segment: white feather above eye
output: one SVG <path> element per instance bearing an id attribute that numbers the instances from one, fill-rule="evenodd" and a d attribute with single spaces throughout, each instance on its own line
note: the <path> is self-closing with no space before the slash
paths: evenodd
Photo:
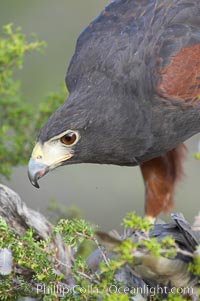
<path id="1" fill-rule="evenodd" d="M 7 248 L 2 248 L 4 249 L 0 249 L 0 274 L 5 275 L 7 275 L 11 273 L 12 269 L 13 260 L 12 258 L 12 254 L 11 250 Z"/>

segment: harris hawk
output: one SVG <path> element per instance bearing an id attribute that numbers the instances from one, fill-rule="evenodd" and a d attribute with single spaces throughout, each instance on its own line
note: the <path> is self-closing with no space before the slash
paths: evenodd
<path id="1" fill-rule="evenodd" d="M 177 180 L 181 177 L 185 149 L 183 142 L 200 131 L 200 0 L 114 0 L 105 9 L 80 35 L 77 41 L 75 52 L 72 58 L 66 74 L 66 84 L 69 91 L 69 97 L 63 104 L 49 119 L 39 132 L 28 168 L 29 177 L 32 184 L 38 188 L 38 180 L 48 172 L 59 166 L 78 163 L 88 163 L 111 164 L 126 166 L 134 166 L 139 165 L 144 179 L 145 189 L 145 212 L 147 216 L 154 217 L 158 216 L 160 212 L 166 212 L 170 210 L 173 204 L 173 195 Z"/>

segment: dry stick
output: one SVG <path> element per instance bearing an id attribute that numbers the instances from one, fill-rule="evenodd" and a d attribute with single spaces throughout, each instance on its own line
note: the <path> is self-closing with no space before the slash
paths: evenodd
<path id="1" fill-rule="evenodd" d="M 80 271 L 76 271 L 77 274 L 84 277 L 85 278 L 90 281 L 97 284 L 100 284 L 100 281 L 97 280 L 85 273 Z"/>
<path id="2" fill-rule="evenodd" d="M 106 265 L 107 266 L 109 267 L 110 266 L 109 261 L 106 256 L 106 255 L 103 250 L 97 239 L 94 237 L 92 237 L 88 235 L 82 233 L 76 232 L 77 235 L 88 239 L 93 240 L 96 244 L 102 255 L 104 261 Z"/>
<path id="3" fill-rule="evenodd" d="M 89 280 L 94 283 L 99 284 L 100 284 L 100 281 L 96 280 L 92 277 L 85 273 L 80 271 L 75 271 L 75 273 L 81 276 L 82 276 L 88 280 Z M 66 267 L 70 267 L 68 265 L 63 263 L 59 260 L 56 258 L 54 259 L 60 264 Z"/>
<path id="4" fill-rule="evenodd" d="M 107 267 L 109 267 L 110 266 L 109 261 L 109 259 L 107 259 L 106 255 L 103 250 L 101 246 L 96 238 L 93 238 L 93 239 L 101 253 L 104 261 Z"/>

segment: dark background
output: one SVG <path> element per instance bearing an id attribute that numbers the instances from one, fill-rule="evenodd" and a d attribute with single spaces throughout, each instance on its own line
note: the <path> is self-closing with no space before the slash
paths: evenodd
<path id="1" fill-rule="evenodd" d="M 64 79 L 67 66 L 74 50 L 76 40 L 79 34 L 88 24 L 104 7 L 109 2 L 105 0 L 60 0 L 56 1 L 52 0 L 35 1 L 21 0 L 16 1 L 10 0 L 0 0 L 0 25 L 12 23 L 16 26 L 21 26 L 25 34 L 36 33 L 41 40 L 45 40 L 48 45 L 44 54 L 36 53 L 27 55 L 23 70 L 16 74 L 22 82 L 21 90 L 23 99 L 34 104 L 37 111 L 37 104 L 50 92 L 56 91 Z M 59 202 L 69 206 L 73 204 L 81 209 L 84 217 L 106 229 L 117 228 L 126 212 L 134 210 L 142 216 L 144 204 L 144 187 L 138 166 L 134 168 L 124 167 L 88 165 L 83 164 L 59 168 L 40 181 L 41 188 L 38 190 L 31 186 L 26 176 L 26 166 L 13 169 L 11 181 L 6 183 L 20 194 L 22 198 L 30 207 L 44 211 L 50 199 L 54 198 Z M 198 139 L 197 135 L 187 143 L 189 148 L 188 156 L 185 166 L 185 178 L 179 186 L 176 193 L 176 204 L 175 211 L 182 212 L 190 221 L 199 211 L 200 163 L 193 158 L 193 154 L 197 149 Z"/>

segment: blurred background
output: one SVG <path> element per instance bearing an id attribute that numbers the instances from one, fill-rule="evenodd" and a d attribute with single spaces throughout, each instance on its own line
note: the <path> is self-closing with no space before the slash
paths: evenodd
<path id="1" fill-rule="evenodd" d="M 142 178 L 138 167 L 125 167 L 90 165 L 81 164 L 59 168 L 40 181 L 41 188 L 37 191 L 29 182 L 25 167 L 14 168 L 11 179 L 6 184 L 19 193 L 23 200 L 32 208 L 45 212 L 50 199 L 54 199 L 62 205 L 80 207 L 83 217 L 98 225 L 105 230 L 119 227 L 122 218 L 127 212 L 135 210 L 137 214 L 143 215 L 144 209 L 144 187 Z M 76 40 L 79 34 L 104 7 L 109 2 L 105 0 L 61 0 L 57 1 L 51 0 L 35 1 L 20 0 L 16 1 L 10 0 L 0 0 L 0 26 L 11 22 L 16 26 L 21 26 L 25 34 L 36 33 L 39 39 L 47 42 L 47 47 L 44 54 L 32 53 L 26 56 L 23 69 L 16 74 L 22 83 L 21 89 L 22 97 L 33 104 L 37 111 L 37 104 L 50 92 L 56 91 L 64 80 L 67 66 L 74 51 Z M 181 212 L 191 221 L 199 210 L 199 194 L 200 162 L 194 159 L 193 155 L 197 150 L 197 146 L 200 136 L 197 135 L 187 142 L 188 150 L 187 160 L 185 164 L 185 177 L 176 191 L 174 211 Z M 169 217 L 161 217 L 165 219 Z"/>

